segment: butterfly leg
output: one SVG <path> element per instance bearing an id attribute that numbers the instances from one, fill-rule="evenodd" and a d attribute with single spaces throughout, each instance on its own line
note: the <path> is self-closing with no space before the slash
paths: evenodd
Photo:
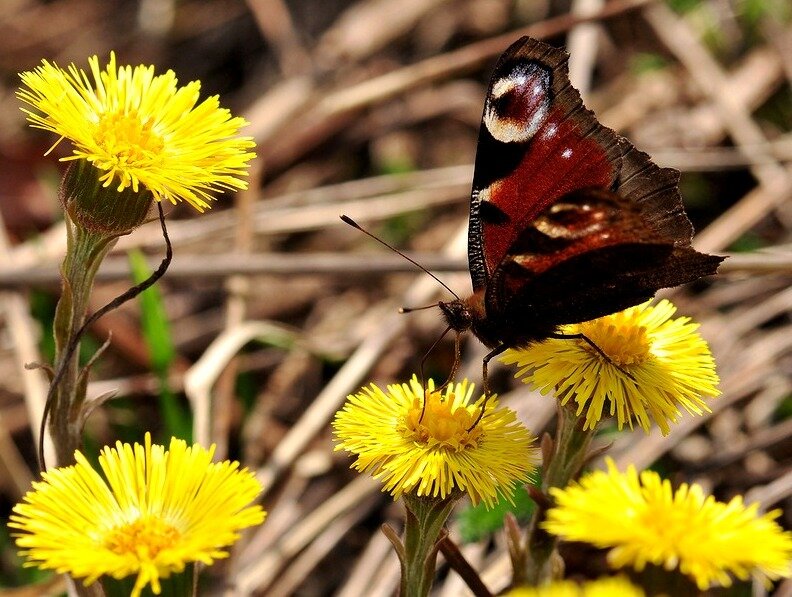
<path id="1" fill-rule="evenodd" d="M 428 358 L 435 348 L 452 328 L 449 325 L 437 339 L 423 356 L 421 360 L 419 368 L 420 372 L 420 381 L 424 394 L 422 408 L 418 423 L 422 422 L 426 409 L 426 383 L 424 371 L 425 364 Z M 457 332 L 455 342 L 456 350 L 454 363 L 452 369 L 451 375 L 437 391 L 444 389 L 455 375 L 459 365 L 460 359 L 460 334 Z"/>
<path id="2" fill-rule="evenodd" d="M 458 331 L 455 336 L 455 347 L 454 360 L 451 371 L 443 384 L 436 389 L 437 392 L 444 390 L 455 378 L 461 362 L 461 335 Z"/>
<path id="3" fill-rule="evenodd" d="M 548 336 L 549 338 L 570 340 L 581 340 L 585 342 L 603 358 L 604 360 L 618 369 L 634 382 L 636 381 L 634 376 L 628 371 L 618 364 L 613 361 L 596 343 L 584 334 L 580 333 L 572 334 L 554 333 Z"/>
<path id="4" fill-rule="evenodd" d="M 506 344 L 501 344 L 489 352 L 482 360 L 482 372 L 484 397 L 479 414 L 474 423 L 470 427 L 468 431 L 472 430 L 479 422 L 483 416 L 487 403 L 492 395 L 489 387 L 488 374 L 488 364 L 491 359 L 499 355 L 510 347 Z"/>

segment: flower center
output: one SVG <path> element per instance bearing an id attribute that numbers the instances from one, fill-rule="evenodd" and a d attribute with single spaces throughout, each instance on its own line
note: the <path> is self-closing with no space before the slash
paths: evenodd
<path id="1" fill-rule="evenodd" d="M 142 162 L 149 162 L 161 154 L 165 145 L 162 137 L 154 131 L 151 120 L 145 121 L 135 112 L 130 113 L 117 112 L 102 114 L 95 133 L 95 140 L 108 154 L 116 157 L 117 162 L 121 164 L 132 165 Z"/>
<path id="2" fill-rule="evenodd" d="M 128 524 L 114 528 L 107 536 L 105 540 L 105 547 L 119 555 L 131 554 L 148 558 L 155 558 L 161 550 L 171 547 L 179 538 L 181 533 L 174 527 L 155 516 L 146 516 Z"/>
<path id="3" fill-rule="evenodd" d="M 444 398 L 438 391 L 425 394 L 426 408 L 421 419 L 423 402 L 419 399 L 415 399 L 405 418 L 400 430 L 406 438 L 424 445 L 458 451 L 477 446 L 481 435 L 481 426 L 477 425 L 470 429 L 478 416 L 478 409 L 470 406 L 459 405 L 454 409 L 454 397 L 451 393 Z"/>
<path id="4" fill-rule="evenodd" d="M 646 327 L 636 325 L 634 320 L 627 320 L 621 312 L 611 316 L 601 318 L 580 324 L 580 331 L 596 344 L 615 364 L 620 366 L 637 364 L 641 364 L 651 356 L 650 349 L 651 345 L 646 333 Z M 596 352 L 588 343 L 581 341 L 581 345 L 591 352 Z"/>
<path id="5" fill-rule="evenodd" d="M 665 503 L 658 503 L 649 498 L 646 510 L 635 519 L 639 529 L 643 529 L 646 537 L 651 537 L 654 543 L 653 548 L 660 550 L 678 550 L 685 541 L 690 541 L 691 536 L 695 536 L 697 529 L 691 527 L 691 519 L 695 516 L 696 512 L 689 512 L 685 505 L 673 505 Z"/>

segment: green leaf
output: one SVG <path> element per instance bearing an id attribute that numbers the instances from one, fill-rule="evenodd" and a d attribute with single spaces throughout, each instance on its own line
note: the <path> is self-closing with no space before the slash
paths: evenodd
<path id="1" fill-rule="evenodd" d="M 630 59 L 630 67 L 631 71 L 637 74 L 641 74 L 663 70 L 669 65 L 668 60 L 663 56 L 659 54 L 642 52 L 637 54 Z"/>
<path id="2" fill-rule="evenodd" d="M 684 14 L 698 8 L 701 4 L 701 0 L 667 0 L 667 3 L 671 9 L 680 14 Z"/>
<path id="3" fill-rule="evenodd" d="M 44 362 L 51 363 L 55 360 L 55 341 L 53 335 L 53 326 L 57 301 L 51 294 L 35 289 L 30 292 L 29 297 L 31 315 L 38 322 L 42 329 L 42 333 L 40 341 L 40 349 Z"/>
<path id="4" fill-rule="evenodd" d="M 191 441 L 191 418 L 188 411 L 183 407 L 167 384 L 168 371 L 175 357 L 175 351 L 161 293 L 155 284 L 142 292 L 138 297 L 141 313 L 142 334 L 149 352 L 152 369 L 159 379 L 160 385 L 160 407 L 166 434 Z M 143 254 L 139 250 L 129 251 L 128 258 L 134 282 L 139 285 L 151 275 L 151 271 Z"/>
<path id="5" fill-rule="evenodd" d="M 457 516 L 460 524 L 460 532 L 465 543 L 477 541 L 503 528 L 503 520 L 506 512 L 512 512 L 520 522 L 528 522 L 535 506 L 524 486 L 520 485 L 516 489 L 512 496 L 515 505 L 510 504 L 508 500 L 501 496 L 493 509 L 488 510 L 484 504 L 468 507 Z"/>
<path id="6" fill-rule="evenodd" d="M 155 284 L 143 292 L 138 296 L 141 312 L 142 333 L 149 350 L 152 369 L 159 374 L 166 372 L 174 359 L 175 352 L 161 294 L 158 288 Z M 128 253 L 129 262 L 134 282 L 139 284 L 148 278 L 152 273 L 144 256 L 139 250 L 133 250 Z"/>
<path id="7" fill-rule="evenodd" d="M 752 252 L 764 248 L 768 243 L 759 235 L 751 231 L 748 231 L 731 243 L 728 248 L 729 251 L 737 253 L 742 252 Z"/>
<path id="8" fill-rule="evenodd" d="M 774 421 L 784 421 L 792 417 L 792 395 L 787 395 L 779 404 L 774 413 L 773 417 Z"/>

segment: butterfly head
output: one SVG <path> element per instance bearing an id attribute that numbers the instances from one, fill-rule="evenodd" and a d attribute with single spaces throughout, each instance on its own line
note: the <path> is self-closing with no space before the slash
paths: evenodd
<path id="1" fill-rule="evenodd" d="M 484 289 L 480 289 L 466 298 L 445 302 L 438 303 L 449 329 L 454 330 L 458 335 L 470 331 L 487 347 L 492 348 L 513 340 L 512 330 L 503 326 L 500 321 L 487 317 L 485 302 Z"/>
<path id="2" fill-rule="evenodd" d="M 471 329 L 474 320 L 474 316 L 468 304 L 462 300 L 459 299 L 448 302 L 439 302 L 439 306 L 444 316 L 449 327 L 458 333 L 466 332 Z"/>
<path id="3" fill-rule="evenodd" d="M 459 334 L 466 332 L 470 330 L 486 345 L 491 345 L 490 341 L 483 289 L 480 289 L 469 297 L 446 302 L 440 301 L 439 305 L 449 327 Z"/>

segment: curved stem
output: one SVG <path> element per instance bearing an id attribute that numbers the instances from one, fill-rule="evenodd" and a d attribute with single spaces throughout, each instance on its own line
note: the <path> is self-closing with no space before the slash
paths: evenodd
<path id="1" fill-rule="evenodd" d="M 110 311 L 137 296 L 151 286 L 164 275 L 172 259 L 172 246 L 168 235 L 161 203 L 157 202 L 158 212 L 162 231 L 166 246 L 166 254 L 156 271 L 147 279 L 129 289 L 86 318 L 88 302 L 96 272 L 104 257 L 118 238 L 93 235 L 70 222 L 67 215 L 67 252 L 62 267 L 63 293 L 56 309 L 54 332 L 56 343 L 55 371 L 51 382 L 42 417 L 39 444 L 39 466 L 42 471 L 46 469 L 43 451 L 43 440 L 49 413 L 52 412 L 51 427 L 58 465 L 64 465 L 72 462 L 74 450 L 80 448 L 83 419 L 80 415 L 85 397 L 87 375 L 80 378 L 79 363 L 79 350 L 80 340 L 89 326 Z"/>

